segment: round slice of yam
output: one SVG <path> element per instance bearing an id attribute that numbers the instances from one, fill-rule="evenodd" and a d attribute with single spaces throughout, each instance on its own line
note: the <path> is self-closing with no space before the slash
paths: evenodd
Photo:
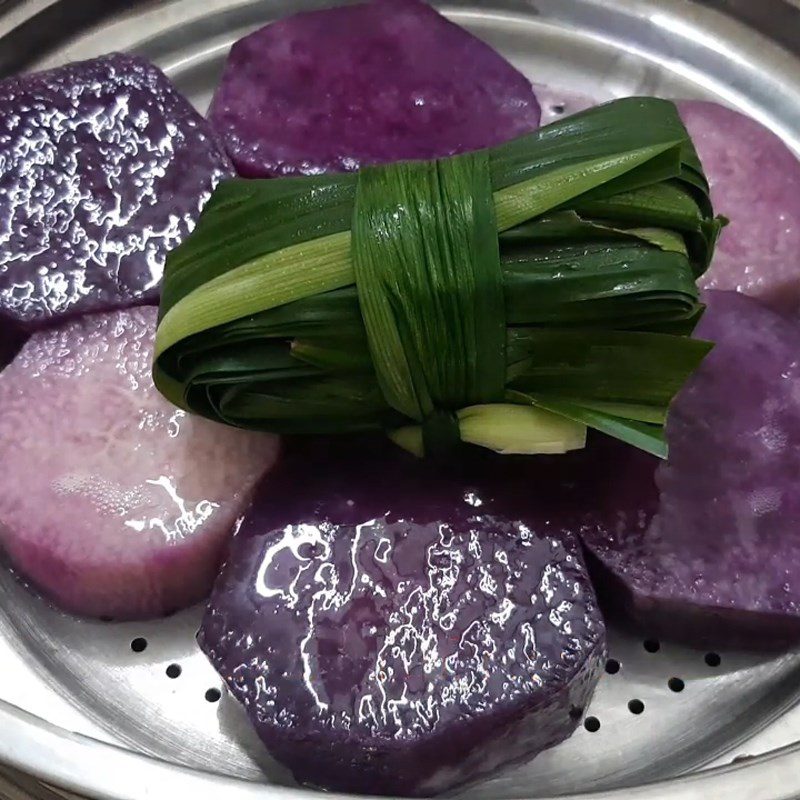
<path id="1" fill-rule="evenodd" d="M 490 46 L 448 20 L 421 0 L 375 0 L 371 2 L 298 14 L 263 27 L 233 44 L 209 111 L 209 120 L 222 137 L 239 173 L 247 178 L 355 170 L 361 165 L 408 159 L 427 159 L 487 147 L 537 129 L 541 113 L 530 82 Z"/>
<path id="2" fill-rule="evenodd" d="M 241 703 L 271 754 L 291 769 L 298 781 L 337 791 L 406 796 L 433 795 L 490 774 L 501 766 L 531 757 L 570 736 L 587 705 L 604 663 L 606 633 L 575 536 L 551 534 L 546 513 L 532 498 L 526 519 L 505 513 L 508 502 L 496 503 L 490 492 L 453 480 L 397 451 L 375 455 L 341 443 L 323 458 L 289 457 L 270 478 L 245 519 L 214 592 L 199 635 L 200 645 Z"/>
<path id="3" fill-rule="evenodd" d="M 157 302 L 166 255 L 190 232 L 217 182 L 233 174 L 231 163 L 209 125 L 159 69 L 142 58 L 125 54 L 114 54 L 41 72 L 6 78 L 0 82 L 0 349 L 4 330 L 26 333 L 83 314 Z"/>
<path id="4" fill-rule="evenodd" d="M 716 342 L 715 347 L 675 400 L 667 424 L 669 459 L 663 463 L 630 448 L 611 445 L 592 457 L 595 481 L 586 480 L 574 496 L 585 512 L 581 527 L 582 539 L 601 567 L 603 596 L 636 618 L 648 634 L 713 646 L 780 647 L 800 642 L 800 539 L 796 530 L 800 514 L 800 363 L 797 356 L 800 325 L 740 293 L 709 291 L 707 308 L 696 335 Z"/>
<path id="5" fill-rule="evenodd" d="M 127 619 L 154 617 L 178 610 L 208 595 L 228 542 L 258 480 L 275 462 L 279 441 L 273 436 L 245 432 L 187 414 L 171 405 L 155 390 L 150 373 L 157 309 L 143 308 L 90 316 L 32 336 L 0 377 L 0 462 L 4 467 L 0 490 L 0 544 L 15 570 L 59 607 L 81 615 Z"/>

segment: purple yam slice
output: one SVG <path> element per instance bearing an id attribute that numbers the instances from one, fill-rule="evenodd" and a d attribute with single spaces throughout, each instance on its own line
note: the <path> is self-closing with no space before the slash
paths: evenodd
<path id="1" fill-rule="evenodd" d="M 800 365 L 797 355 L 800 327 L 741 293 L 707 292 L 708 307 L 696 335 L 716 341 L 716 346 L 676 399 L 668 422 L 669 460 L 663 464 L 625 447 L 607 450 L 595 466 L 596 473 L 610 476 L 583 499 L 594 505 L 584 518 L 582 539 L 611 579 L 608 588 L 653 635 L 663 635 L 720 646 L 779 646 L 800 641 L 800 488 Z"/>
<path id="2" fill-rule="evenodd" d="M 800 161 L 778 136 L 751 118 L 715 103 L 699 101 L 683 101 L 678 104 L 684 122 L 693 139 L 711 185 L 711 197 L 716 210 L 730 219 L 731 223 L 722 233 L 711 267 L 701 280 L 703 288 L 735 290 L 757 297 L 779 311 L 793 311 L 800 307 Z"/>
<path id="3" fill-rule="evenodd" d="M 32 336 L 12 363 L 0 375 L 0 462 L 4 467 L 0 487 L 0 544 L 14 568 L 65 610 L 87 616 L 126 619 L 151 617 L 177 610 L 207 596 L 238 516 L 242 513 L 256 480 L 275 462 L 278 440 L 270 436 L 243 432 L 186 414 L 168 404 L 155 389 L 150 374 L 157 309 L 147 307 L 86 317 Z"/>
<path id="4" fill-rule="evenodd" d="M 415 461 L 411 473 L 397 469 L 396 454 L 356 465 L 336 460 L 283 462 L 245 519 L 214 592 L 199 635 L 200 645 L 241 703 L 272 755 L 292 770 L 298 781 L 338 791 L 407 796 L 429 796 L 468 782 L 560 742 L 572 733 L 598 679 L 605 655 L 604 627 L 575 537 L 553 538 L 536 512 L 523 522 L 494 511 L 491 497 L 424 472 Z"/>
<path id="5" fill-rule="evenodd" d="M 116 54 L 35 74 L 0 81 L 0 326 L 28 331 L 72 315 L 157 301 L 166 253 L 192 229 L 202 207 L 219 180 L 232 174 L 230 162 L 209 126 L 159 69 L 140 58 Z"/>
<path id="6" fill-rule="evenodd" d="M 528 80 L 489 46 L 452 23 L 420 0 L 373 0 L 367 3 L 298 14 L 269 25 L 234 43 L 209 111 L 210 121 L 223 137 L 238 172 L 247 178 L 355 170 L 361 165 L 402 159 L 433 158 L 493 145 L 538 128 L 540 109 Z"/>

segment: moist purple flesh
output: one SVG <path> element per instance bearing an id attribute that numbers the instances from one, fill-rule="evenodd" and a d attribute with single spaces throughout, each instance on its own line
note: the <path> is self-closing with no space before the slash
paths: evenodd
<path id="1" fill-rule="evenodd" d="M 591 493 L 579 492 L 587 512 L 582 523 L 582 540 L 602 566 L 610 594 L 654 633 L 718 645 L 777 646 L 800 640 L 800 493 L 796 489 L 800 468 L 800 367 L 797 357 L 800 326 L 739 293 L 711 291 L 705 296 L 709 306 L 696 334 L 718 344 L 676 399 L 667 425 L 670 456 L 665 464 L 628 448 L 610 448 L 592 465 L 596 474 L 609 476 L 593 483 Z"/>
<path id="2" fill-rule="evenodd" d="M 127 619 L 158 616 L 206 598 L 216 575 L 225 547 L 259 477 L 275 462 L 278 446 L 276 437 L 241 431 L 187 414 L 169 404 L 156 390 L 150 377 L 157 308 L 146 307 L 89 316 L 33 335 L 0 377 L 0 459 L 4 474 L 0 486 L 0 546 L 16 570 L 65 610 L 88 616 Z"/>
<path id="3" fill-rule="evenodd" d="M 731 223 L 722 233 L 711 268 L 700 280 L 701 287 L 713 289 L 734 289 L 756 297 L 778 310 L 794 311 L 800 307 L 800 161 L 778 136 L 751 118 L 715 103 L 698 101 L 681 101 L 678 105 L 684 122 L 692 137 L 710 182 L 712 199 L 716 211 L 728 217 Z"/>
<path id="4" fill-rule="evenodd" d="M 376 794 L 431 795 L 478 778 L 505 764 L 532 756 L 570 736 L 594 689 L 605 654 L 604 628 L 575 538 L 549 536 L 547 516 L 534 510 L 523 520 L 505 515 L 489 493 L 445 480 L 393 451 L 372 456 L 352 451 L 347 457 L 311 457 L 307 452 L 288 456 L 248 513 L 217 584 L 198 641 L 250 717 L 269 751 L 302 781 L 335 790 Z"/>
<path id="5" fill-rule="evenodd" d="M 361 164 L 443 156 L 489 146 L 537 129 L 541 113 L 529 81 L 493 49 L 418 0 L 377 0 L 367 3 L 298 14 L 268 25 L 233 44 L 208 116 L 222 137 L 238 171 L 247 178 L 357 169 Z"/>
<path id="6" fill-rule="evenodd" d="M 67 316 L 157 301 L 166 253 L 190 231 L 217 181 L 232 174 L 230 163 L 208 124 L 158 69 L 141 58 L 116 54 L 32 75 L 8 78 L 0 86 L 0 327 L 28 331 Z"/>

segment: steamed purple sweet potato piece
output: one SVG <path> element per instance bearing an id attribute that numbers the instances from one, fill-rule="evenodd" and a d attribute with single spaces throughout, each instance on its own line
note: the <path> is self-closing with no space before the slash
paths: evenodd
<path id="1" fill-rule="evenodd" d="M 778 136 L 751 118 L 716 103 L 697 101 L 682 101 L 678 104 L 682 118 L 694 142 L 710 182 L 712 199 L 716 211 L 728 217 L 731 224 L 723 230 L 710 270 L 699 280 L 702 287 L 712 289 L 736 290 L 758 298 L 777 310 L 794 311 L 800 308 L 800 161 Z"/>
<path id="2" fill-rule="evenodd" d="M 452 23 L 420 0 L 373 0 L 367 3 L 297 14 L 264 27 L 236 42 L 230 51 L 221 81 L 210 106 L 209 119 L 222 137 L 240 175 L 258 177 L 357 169 L 360 165 L 404 159 L 433 158 L 493 145 L 538 128 L 540 109 L 529 81 L 489 46 Z"/>
<path id="3" fill-rule="evenodd" d="M 582 540 L 601 565 L 608 596 L 620 603 L 653 633 L 715 645 L 774 646 L 800 641 L 800 487 L 800 364 L 797 357 L 800 326 L 736 292 L 708 292 L 708 309 L 696 333 L 718 344 L 676 399 L 668 422 L 669 458 L 665 464 L 626 447 L 607 447 L 593 467 L 599 477 L 589 494 L 579 494 L 587 510 L 582 524 Z"/>
<path id="4" fill-rule="evenodd" d="M 29 331 L 58 321 L 66 316 L 157 301 L 166 253 L 192 229 L 201 209 L 219 179 L 233 174 L 230 163 L 208 124 L 177 91 L 162 72 L 141 58 L 116 54 L 36 74 L 7 78 L 0 85 L 0 328 Z"/>
<path id="5" fill-rule="evenodd" d="M 126 619 L 158 616 L 201 600 L 209 592 L 227 542 L 257 480 L 275 461 L 278 440 L 270 436 L 244 432 L 189 415 L 170 405 L 155 389 L 150 372 L 157 309 L 148 307 L 90 316 L 32 335 L 15 360 L 0 374 L 0 462 L 4 467 L 0 490 L 0 546 L 15 569 L 63 609 L 86 616 Z"/>
<path id="6" fill-rule="evenodd" d="M 488 774 L 503 765 L 530 757 L 570 736 L 594 688 L 605 656 L 604 628 L 575 538 L 549 536 L 545 515 L 534 509 L 524 521 L 502 514 L 488 493 L 445 479 L 397 451 L 369 456 L 353 451 L 341 458 L 287 456 L 249 511 L 214 590 L 198 642 L 241 702 L 271 754 L 291 769 L 298 781 L 340 791 L 410 796 L 435 794 Z"/>

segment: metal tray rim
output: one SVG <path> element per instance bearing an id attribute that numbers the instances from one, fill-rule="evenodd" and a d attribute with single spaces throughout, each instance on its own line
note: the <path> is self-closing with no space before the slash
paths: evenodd
<path id="1" fill-rule="evenodd" d="M 253 800 L 267 796 L 289 800 L 309 794 L 311 790 L 263 784 L 176 765 L 83 735 L 66 731 L 0 700 L 3 736 L 0 740 L 0 760 L 64 789 L 83 792 L 104 800 L 137 800 L 152 795 L 153 787 L 159 787 L 159 796 L 191 796 L 197 800 L 217 800 L 222 793 L 231 800 Z M 617 800 L 634 797 L 644 800 L 699 800 L 716 796 L 741 796 L 742 778 L 747 778 L 749 800 L 790 800 L 797 797 L 795 790 L 800 764 L 800 741 L 740 763 L 707 770 L 670 780 L 644 785 L 635 789 L 625 788 L 605 792 L 544 798 L 538 800 Z M 81 772 L 79 781 L 75 767 L 92 760 L 96 769 Z M 325 793 L 330 800 L 352 800 L 352 795 Z"/>

